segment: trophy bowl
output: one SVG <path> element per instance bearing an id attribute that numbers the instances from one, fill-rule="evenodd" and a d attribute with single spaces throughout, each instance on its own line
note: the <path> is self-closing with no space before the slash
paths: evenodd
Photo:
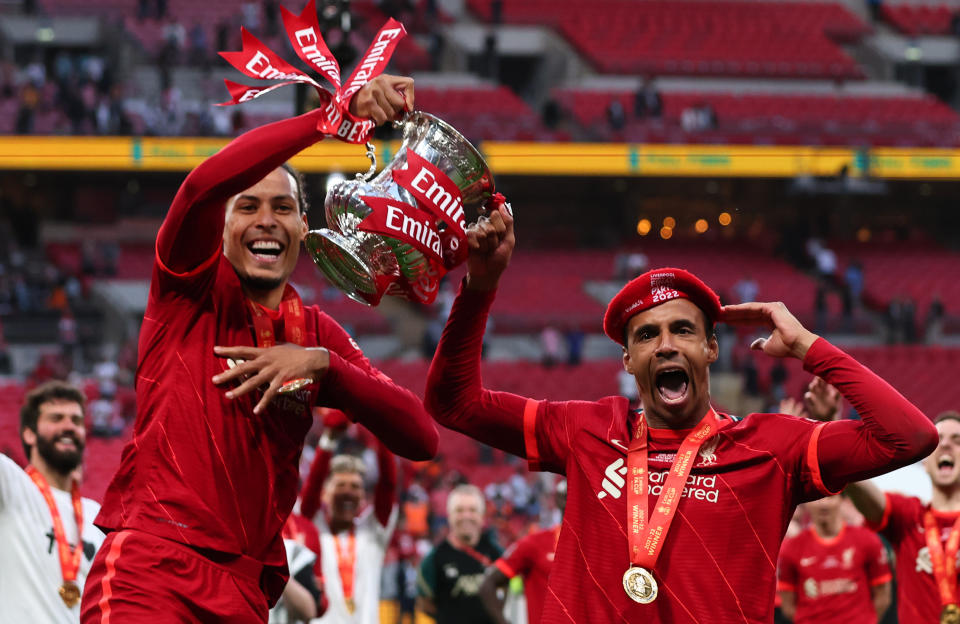
<path id="1" fill-rule="evenodd" d="M 488 211 L 484 207 L 495 191 L 493 176 L 479 151 L 454 128 L 433 115 L 418 111 L 407 114 L 396 124 L 402 131 L 402 141 L 399 149 L 387 166 L 373 178 L 376 163 L 369 145 L 368 154 L 373 162 L 369 173 L 337 184 L 328 191 L 325 202 L 326 227 L 308 232 L 305 242 L 306 249 L 327 279 L 353 300 L 372 306 L 377 305 L 384 294 L 394 294 L 427 304 L 435 298 L 439 280 L 444 273 L 419 250 L 407 242 L 382 234 L 361 230 L 358 226 L 374 209 L 361 197 L 381 197 L 416 206 L 418 202 L 410 192 L 394 180 L 393 171 L 407 169 L 407 149 L 438 168 L 461 192 L 465 223 L 471 224 Z M 440 233 L 448 226 L 442 220 L 435 220 Z"/>

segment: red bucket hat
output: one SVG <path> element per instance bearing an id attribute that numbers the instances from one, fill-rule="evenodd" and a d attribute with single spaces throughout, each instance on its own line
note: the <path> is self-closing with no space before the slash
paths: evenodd
<path id="1" fill-rule="evenodd" d="M 693 274 L 683 269 L 666 267 L 651 270 L 632 280 L 619 291 L 610 302 L 605 313 L 603 325 L 605 334 L 620 345 L 625 346 L 625 329 L 630 318 L 643 311 L 671 300 L 683 298 L 691 301 L 704 311 L 711 325 L 719 319 L 721 312 L 721 303 L 717 294 Z"/>

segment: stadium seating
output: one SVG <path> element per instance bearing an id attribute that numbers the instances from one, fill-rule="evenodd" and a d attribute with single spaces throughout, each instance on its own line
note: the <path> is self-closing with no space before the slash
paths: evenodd
<path id="1" fill-rule="evenodd" d="M 488 85 L 443 87 L 418 85 L 416 91 L 417 107 L 437 115 L 455 127 L 468 139 L 474 142 L 489 138 L 504 140 L 519 140 L 548 139 L 550 134 L 542 125 L 539 118 L 529 106 L 509 89 L 503 86 Z"/>
<path id="2" fill-rule="evenodd" d="M 742 94 L 707 92 L 666 92 L 662 94 L 663 114 L 658 121 L 635 120 L 628 123 L 620 139 L 677 142 L 729 142 L 816 144 L 939 144 L 956 145 L 960 140 L 960 118 L 955 111 L 931 95 L 886 97 L 812 95 L 794 94 Z M 607 107 L 615 100 L 620 102 L 631 120 L 635 93 L 586 90 L 567 88 L 554 90 L 554 97 L 584 127 L 599 136 L 609 138 L 615 134 L 607 120 Z M 708 104 L 716 114 L 717 128 L 704 132 L 684 132 L 680 123 L 684 110 Z"/>
<path id="3" fill-rule="evenodd" d="M 834 244 L 841 266 L 845 266 L 854 260 L 859 260 L 863 267 L 865 284 L 864 298 L 879 308 L 885 308 L 893 298 L 907 296 L 915 303 L 918 322 L 922 322 L 935 295 L 939 297 L 947 313 L 953 315 L 960 315 L 960 282 L 957 278 L 960 273 L 960 253 L 942 249 L 931 243 L 901 243 L 895 243 L 896 251 L 891 253 L 892 245 L 884 243 L 861 243 Z"/>
<path id="4" fill-rule="evenodd" d="M 865 75 L 831 38 L 854 40 L 870 30 L 868 26 L 839 4 L 816 2 L 722 2 L 649 0 L 641 2 L 622 0 L 600 0 L 589 3 L 575 0 L 506 0 L 503 4 L 503 20 L 509 23 L 554 25 L 600 72 L 683 75 L 713 75 L 858 79 Z M 486 0 L 469 0 L 468 5 L 483 18 L 490 19 L 490 3 Z"/>
<path id="5" fill-rule="evenodd" d="M 893 26 L 902 33 L 913 36 L 924 35 L 943 35 L 950 34 L 952 20 L 954 16 L 955 10 L 945 4 L 922 4 L 904 3 L 894 4 L 884 3 L 881 7 L 881 14 L 884 20 Z"/>

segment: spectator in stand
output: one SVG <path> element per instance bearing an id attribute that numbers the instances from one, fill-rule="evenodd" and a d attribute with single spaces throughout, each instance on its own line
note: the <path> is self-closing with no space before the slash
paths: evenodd
<path id="1" fill-rule="evenodd" d="M 904 340 L 907 344 L 913 344 L 917 342 L 916 319 L 916 305 L 912 298 L 905 296 L 901 300 L 902 304 L 901 313 L 902 333 Z"/>
<path id="2" fill-rule="evenodd" d="M 744 303 L 758 301 L 759 287 L 755 279 L 749 274 L 747 274 L 733 285 L 733 290 L 737 297 L 739 303 Z"/>
<path id="3" fill-rule="evenodd" d="M 626 114 L 623 105 L 620 100 L 615 98 L 607 105 L 607 118 L 610 128 L 616 132 L 622 131 L 626 124 Z"/>
<path id="4" fill-rule="evenodd" d="M 541 344 L 541 364 L 546 368 L 552 367 L 562 360 L 562 349 L 561 344 L 562 340 L 562 336 L 559 330 L 551 325 L 547 325 L 541 332 L 540 338 Z"/>
<path id="5" fill-rule="evenodd" d="M 924 325 L 924 329 L 925 340 L 927 344 L 936 344 L 940 339 L 942 335 L 943 318 L 945 313 L 944 307 L 941 299 L 938 293 L 935 293 L 930 303 Z"/>
<path id="6" fill-rule="evenodd" d="M 649 79 L 644 79 L 636 93 L 634 99 L 634 114 L 637 119 L 649 118 L 654 119 L 659 119 L 662 114 L 662 98 Z"/>
<path id="7" fill-rule="evenodd" d="M 570 366 L 578 366 L 582 360 L 583 348 L 585 336 L 583 330 L 575 324 L 571 323 L 566 332 L 565 336 L 567 347 L 567 364 Z"/>
<path id="8" fill-rule="evenodd" d="M 851 300 L 854 306 L 858 306 L 861 300 L 864 287 L 864 272 L 862 264 L 859 260 L 853 260 L 848 265 L 844 273 L 844 278 L 846 289 L 849 292 Z"/>

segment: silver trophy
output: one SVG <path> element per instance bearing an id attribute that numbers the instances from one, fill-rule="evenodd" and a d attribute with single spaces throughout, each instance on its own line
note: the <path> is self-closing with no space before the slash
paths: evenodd
<path id="1" fill-rule="evenodd" d="M 341 182 L 328 191 L 325 202 L 326 228 L 310 231 L 306 236 L 305 247 L 327 279 L 353 300 L 369 305 L 377 305 L 384 294 L 392 294 L 427 303 L 434 299 L 440 278 L 445 271 L 411 244 L 385 235 L 362 230 L 357 227 L 374 210 L 361 198 L 365 196 L 382 197 L 416 206 L 416 198 L 394 180 L 393 171 L 407 169 L 407 148 L 444 173 L 461 192 L 465 223 L 470 224 L 488 212 L 485 207 L 494 192 L 493 176 L 479 151 L 455 129 L 435 116 L 421 112 L 411 112 L 395 125 L 403 131 L 402 145 L 391 161 L 375 178 L 376 162 L 372 145 L 367 144 L 371 167 L 367 174 L 357 174 L 357 179 Z M 441 233 L 447 225 L 438 219 L 437 226 Z"/>

